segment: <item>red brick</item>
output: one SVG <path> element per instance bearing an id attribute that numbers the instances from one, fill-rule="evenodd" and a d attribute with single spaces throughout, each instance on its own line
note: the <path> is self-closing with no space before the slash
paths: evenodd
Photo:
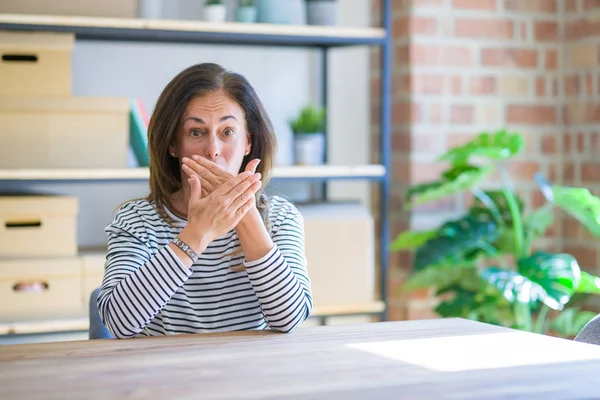
<path id="1" fill-rule="evenodd" d="M 413 64 L 432 65 L 451 66 L 469 66 L 474 64 L 474 55 L 472 51 L 468 46 L 452 45 L 432 45 L 412 44 L 410 47 L 410 63 Z"/>
<path id="2" fill-rule="evenodd" d="M 394 19 L 392 29 L 393 34 L 395 38 L 404 37 L 411 35 L 421 35 L 436 34 L 438 30 L 437 20 L 433 18 L 412 16 L 410 17 L 401 17 Z"/>
<path id="3" fill-rule="evenodd" d="M 490 95 L 496 93 L 496 86 L 497 84 L 496 77 L 492 76 L 472 76 L 469 80 L 469 90 L 471 94 L 479 94 Z"/>
<path id="4" fill-rule="evenodd" d="M 574 75 L 572 76 L 568 76 L 564 78 L 564 87 L 565 95 L 568 96 L 578 96 L 580 91 L 579 89 L 580 85 L 579 75 Z"/>
<path id="5" fill-rule="evenodd" d="M 600 21 L 594 19 L 584 18 L 580 18 L 575 20 L 567 22 L 565 35 L 567 39 L 571 40 L 587 38 L 587 37 L 596 36 L 600 34 Z"/>
<path id="6" fill-rule="evenodd" d="M 566 123 L 600 123 L 600 104 L 590 103 L 582 103 L 578 104 L 572 104 L 565 108 L 565 119 Z"/>
<path id="7" fill-rule="evenodd" d="M 558 140 L 556 135 L 544 135 L 541 139 L 541 152 L 544 154 L 556 154 L 557 152 L 557 144 Z"/>
<path id="8" fill-rule="evenodd" d="M 600 0 L 585 0 L 584 3 L 584 9 L 585 11 L 589 11 L 597 9 L 600 9 Z"/>
<path id="9" fill-rule="evenodd" d="M 545 68 L 549 70 L 556 70 L 558 67 L 558 55 L 556 50 L 548 50 L 546 51 L 545 64 Z"/>
<path id="10" fill-rule="evenodd" d="M 543 77 L 540 77 L 536 78 L 536 95 L 540 97 L 542 97 L 546 95 L 546 79 Z"/>
<path id="11" fill-rule="evenodd" d="M 483 66 L 511 67 L 522 68 L 535 68 L 538 64 L 538 51 L 533 49 L 501 48 L 488 48 L 482 50 L 481 54 Z"/>
<path id="12" fill-rule="evenodd" d="M 508 11 L 537 12 L 550 13 L 555 13 L 557 9 L 556 4 L 556 0 L 505 0 L 505 9 Z"/>
<path id="13" fill-rule="evenodd" d="M 540 164 L 536 162 L 528 161 L 523 161 L 515 160 L 508 164 L 507 168 L 512 178 L 516 180 L 525 180 L 529 181 L 533 180 L 535 174 L 540 171 Z"/>
<path id="14" fill-rule="evenodd" d="M 568 163 L 564 163 L 563 170 L 563 179 L 565 184 L 573 184 L 575 180 L 575 165 L 571 162 L 566 162 Z"/>
<path id="15" fill-rule="evenodd" d="M 528 25 L 526 22 L 522 22 L 520 28 L 520 33 L 518 37 L 523 40 L 527 40 L 528 36 Z"/>
<path id="16" fill-rule="evenodd" d="M 597 267 L 598 261 L 598 256 L 596 248 L 577 245 L 566 245 L 563 251 L 574 256 L 581 267 L 587 270 L 593 270 Z"/>
<path id="17" fill-rule="evenodd" d="M 492 19 L 470 18 L 456 18 L 454 25 L 454 34 L 459 37 L 480 38 L 503 39 L 511 39 L 514 35 L 514 22 L 508 19 Z"/>
<path id="18" fill-rule="evenodd" d="M 411 170 L 411 184 L 439 179 L 441 173 L 447 169 L 447 165 L 441 163 L 425 162 L 412 162 L 410 172 Z"/>
<path id="19" fill-rule="evenodd" d="M 446 148 L 450 148 L 463 145 L 474 138 L 477 135 L 470 133 L 466 133 L 464 134 L 449 134 L 446 138 Z"/>
<path id="20" fill-rule="evenodd" d="M 593 162 L 581 162 L 581 180 L 583 184 L 590 183 L 596 183 L 600 182 L 600 164 Z"/>
<path id="21" fill-rule="evenodd" d="M 404 131 L 392 133 L 392 150 L 396 152 L 416 152 L 437 154 L 442 150 L 439 135 L 433 134 L 416 133 L 402 130 Z"/>
<path id="22" fill-rule="evenodd" d="M 421 121 L 420 116 L 420 107 L 418 104 L 407 101 L 400 101 L 392 105 L 392 124 L 405 124 L 416 123 Z"/>
<path id="23" fill-rule="evenodd" d="M 470 9 L 479 10 L 497 10 L 497 0 L 453 0 L 452 4 L 454 8 Z"/>
<path id="24" fill-rule="evenodd" d="M 565 10 L 568 12 L 573 12 L 577 11 L 577 6 L 578 0 L 566 0 Z"/>
<path id="25" fill-rule="evenodd" d="M 511 105 L 508 105 L 506 111 L 506 119 L 509 124 L 529 124 L 533 125 L 544 124 L 555 124 L 558 120 L 557 110 L 555 106 L 535 105 L 528 105 L 522 104 L 520 105 L 515 104 Z"/>
<path id="26" fill-rule="evenodd" d="M 562 230 L 563 236 L 571 239 L 594 240 L 594 236 L 577 220 L 569 216 L 567 216 L 562 222 Z"/>
<path id="27" fill-rule="evenodd" d="M 443 104 L 431 104 L 428 106 L 429 114 L 429 122 L 438 124 L 444 122 L 444 108 Z"/>
<path id="28" fill-rule="evenodd" d="M 541 22 L 535 22 L 534 29 L 534 37 L 536 41 L 557 41 L 559 38 L 559 28 L 556 22 L 543 21 Z"/>
<path id="29" fill-rule="evenodd" d="M 450 122 L 453 124 L 469 124 L 473 123 L 474 117 L 474 107 L 471 105 L 464 105 L 452 104 L 450 110 Z"/>
<path id="30" fill-rule="evenodd" d="M 585 139 L 586 135 L 582 132 L 578 132 L 575 136 L 576 146 L 576 150 L 578 153 L 582 153 L 586 150 Z"/>
<path id="31" fill-rule="evenodd" d="M 456 197 L 449 197 L 434 201 L 432 201 L 413 207 L 413 212 L 417 214 L 420 213 L 427 213 L 427 214 L 439 212 L 451 212 L 457 210 L 457 204 Z"/>
<path id="32" fill-rule="evenodd" d="M 443 75 L 425 74 L 414 74 L 410 76 L 410 84 L 411 92 L 419 94 L 444 94 L 444 80 L 445 80 Z"/>
<path id="33" fill-rule="evenodd" d="M 600 154 L 600 132 L 592 132 L 588 135 L 590 139 L 590 144 L 588 148 L 588 152 L 591 154 Z"/>
<path id="34" fill-rule="evenodd" d="M 459 95 L 462 94 L 462 78 L 459 76 L 455 76 L 451 77 L 451 94 L 455 95 Z"/>
<path id="35" fill-rule="evenodd" d="M 592 96 L 594 93 L 593 81 L 593 77 L 591 73 L 587 73 L 585 82 L 586 84 L 586 93 L 588 96 Z"/>
<path id="36" fill-rule="evenodd" d="M 559 79 L 555 77 L 556 78 L 552 78 L 552 94 L 554 97 L 558 97 L 560 94 L 559 83 Z"/>

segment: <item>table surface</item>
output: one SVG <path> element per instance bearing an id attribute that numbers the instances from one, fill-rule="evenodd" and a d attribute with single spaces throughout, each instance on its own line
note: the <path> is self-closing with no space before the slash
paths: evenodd
<path id="1" fill-rule="evenodd" d="M 120 399 L 125 398 L 182 399 L 293 399 L 413 399 L 570 398 L 598 398 L 600 394 L 600 347 L 567 340 L 512 330 L 461 319 L 441 319 L 301 328 L 290 334 L 256 331 L 216 334 L 205 334 L 119 340 L 101 340 L 0 346 L 0 399 L 58 398 L 63 399 Z"/>

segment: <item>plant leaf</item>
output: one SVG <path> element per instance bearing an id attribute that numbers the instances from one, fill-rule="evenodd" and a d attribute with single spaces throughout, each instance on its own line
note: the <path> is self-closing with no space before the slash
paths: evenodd
<path id="1" fill-rule="evenodd" d="M 505 195 L 502 190 L 490 190 L 486 191 L 483 191 L 487 198 L 499 212 L 503 222 L 509 225 L 512 224 L 512 215 Z M 488 205 L 487 205 L 477 196 L 469 212 L 475 214 L 486 213 L 493 217 L 493 212 Z M 521 197 L 515 196 L 516 197 L 519 209 L 522 212 L 524 208 L 524 202 Z"/>
<path id="2" fill-rule="evenodd" d="M 441 181 L 430 182 L 419 184 L 411 187 L 407 193 L 406 197 L 407 201 L 405 208 L 409 210 L 418 205 L 428 202 L 441 199 L 470 189 L 477 185 L 481 180 L 492 172 L 493 166 L 478 167 L 469 165 L 459 165 L 451 168 L 443 173 Z"/>
<path id="3" fill-rule="evenodd" d="M 549 307 L 556 310 L 561 310 L 564 306 L 571 298 L 579 284 L 580 276 L 580 269 L 574 257 L 568 254 L 554 254 L 543 252 L 537 252 L 526 258 L 518 259 L 518 272 L 526 278 L 539 285 L 546 294 L 540 299 Z"/>
<path id="4" fill-rule="evenodd" d="M 462 287 L 475 291 L 481 290 L 481 281 L 478 275 L 477 269 L 473 266 L 468 264 L 464 265 L 451 264 L 447 265 L 431 266 L 415 272 L 409 278 L 402 287 L 402 291 L 407 291 L 431 287 L 442 288 L 450 286 L 460 282 Z"/>
<path id="5" fill-rule="evenodd" d="M 580 311 L 579 308 L 566 308 L 555 318 L 554 318 L 551 324 L 551 329 L 558 333 L 562 336 L 568 338 L 576 336 L 586 324 L 596 316 L 596 313 L 589 311 Z"/>
<path id="6" fill-rule="evenodd" d="M 440 229 L 438 236 L 429 240 L 421 247 L 416 252 L 414 265 L 416 270 L 420 270 L 430 265 L 472 262 L 478 253 L 477 251 L 483 249 L 498 238 L 499 230 L 495 222 L 484 217 L 480 218 L 470 215 L 463 217 L 463 218 L 445 223 Z"/>
<path id="7" fill-rule="evenodd" d="M 507 300 L 512 303 L 517 302 L 528 305 L 533 306 L 536 302 L 541 301 L 545 298 L 546 294 L 543 288 L 515 271 L 507 270 L 496 267 L 491 267 L 482 271 L 481 276 L 485 280 L 498 289 Z"/>
<path id="8" fill-rule="evenodd" d="M 427 231 L 406 231 L 396 237 L 396 239 L 391 243 L 390 247 L 390 251 L 398 251 L 418 248 L 424 244 L 430 239 L 437 235 L 437 230 L 429 230 Z"/>
<path id="9" fill-rule="evenodd" d="M 581 223 L 596 237 L 600 236 L 600 198 L 594 196 L 587 188 L 575 188 L 557 185 L 552 185 L 550 190 L 546 181 L 540 176 L 536 176 L 536 180 L 542 186 L 542 192 L 548 201 L 552 202 L 559 207 L 575 218 Z"/>
<path id="10" fill-rule="evenodd" d="M 532 213 L 525 216 L 523 222 L 525 233 L 525 237 L 530 244 L 534 239 L 543 235 L 554 222 L 554 212 L 552 208 L 543 206 Z"/>
<path id="11" fill-rule="evenodd" d="M 467 163 L 470 157 L 483 157 L 494 160 L 500 160 L 512 157 L 519 153 L 524 148 L 524 140 L 522 136 L 516 133 L 512 134 L 503 129 L 493 134 L 487 133 L 481 133 L 472 140 L 461 146 L 451 149 L 440 157 L 440 161 L 449 161 L 454 165 Z"/>
<path id="12" fill-rule="evenodd" d="M 582 270 L 580 273 L 581 274 L 579 284 L 576 289 L 576 293 L 600 294 L 600 278 L 596 276 L 590 274 Z"/>

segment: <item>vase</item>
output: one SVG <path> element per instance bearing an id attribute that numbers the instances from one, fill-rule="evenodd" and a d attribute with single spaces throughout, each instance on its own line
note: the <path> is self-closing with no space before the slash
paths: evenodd
<path id="1" fill-rule="evenodd" d="M 257 21 L 257 11 L 256 7 L 250 6 L 244 6 L 236 8 L 235 17 L 235 21 L 245 23 L 253 23 Z"/>
<path id="2" fill-rule="evenodd" d="M 221 23 L 226 21 L 227 11 L 225 5 L 219 4 L 214 5 L 206 5 L 204 8 L 204 20 L 211 22 Z"/>
<path id="3" fill-rule="evenodd" d="M 294 19 L 294 10 L 297 8 L 294 0 L 256 0 L 256 5 L 258 22 L 277 24 L 291 24 Z"/>
<path id="4" fill-rule="evenodd" d="M 307 15 L 307 24 L 314 25 L 335 26 L 337 23 L 337 11 L 338 5 L 336 0 L 312 0 L 307 2 L 306 17 Z"/>
<path id="5" fill-rule="evenodd" d="M 294 160 L 296 165 L 321 165 L 324 163 L 325 155 L 325 135 L 322 133 L 313 133 L 309 134 L 296 134 L 294 137 Z"/>

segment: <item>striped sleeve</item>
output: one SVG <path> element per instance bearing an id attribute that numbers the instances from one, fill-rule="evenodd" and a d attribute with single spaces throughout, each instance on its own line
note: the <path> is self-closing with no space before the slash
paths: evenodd
<path id="1" fill-rule="evenodd" d="M 118 338 L 127 338 L 136 336 L 144 329 L 175 293 L 186 281 L 191 274 L 191 270 L 183 265 L 168 245 L 152 255 L 144 227 L 144 222 L 140 215 L 131 207 L 122 209 L 117 214 L 113 223 L 106 228 L 108 240 L 108 250 L 104 276 L 98 300 L 99 313 L 105 325 Z"/>
<path id="2" fill-rule="evenodd" d="M 281 332 L 291 332 L 303 322 L 310 314 L 312 307 L 311 283 L 307 273 L 306 265 L 303 217 L 293 205 L 289 204 L 286 208 L 285 217 L 280 221 L 272 237 L 274 246 L 265 256 L 258 260 L 244 263 L 254 290 L 257 296 L 266 321 L 271 329 Z"/>

